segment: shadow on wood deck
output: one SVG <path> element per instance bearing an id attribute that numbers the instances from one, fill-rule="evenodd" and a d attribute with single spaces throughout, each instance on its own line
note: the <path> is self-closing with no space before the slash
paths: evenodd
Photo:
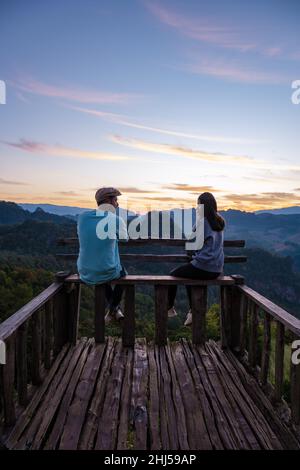
<path id="1" fill-rule="evenodd" d="M 212 340 L 201 347 L 193 345 L 186 340 L 162 347 L 151 345 L 140 339 L 136 340 L 134 349 L 123 348 L 120 339 L 110 338 L 103 344 L 95 344 L 94 340 L 82 338 L 75 346 L 66 345 L 61 351 L 42 384 L 36 391 L 30 403 L 20 415 L 5 443 L 8 448 L 23 449 L 176 449 L 266 449 L 299 448 L 299 444 L 292 433 L 280 419 L 254 377 L 248 374 L 242 365 L 230 351 L 224 351 Z"/>

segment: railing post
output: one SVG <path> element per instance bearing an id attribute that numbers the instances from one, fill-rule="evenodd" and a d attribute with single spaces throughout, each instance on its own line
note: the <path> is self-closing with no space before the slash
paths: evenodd
<path id="1" fill-rule="evenodd" d="M 167 345 L 167 332 L 168 310 L 168 286 L 164 285 L 155 285 L 155 343 L 160 346 Z"/>
<path id="2" fill-rule="evenodd" d="M 66 289 L 64 288 L 56 294 L 53 301 L 54 309 L 54 337 L 53 354 L 55 358 L 66 342 L 68 338 L 67 333 L 67 323 L 66 321 L 68 312 L 67 311 L 67 304 Z"/>
<path id="3" fill-rule="evenodd" d="M 45 340 L 44 361 L 45 367 L 46 369 L 50 369 L 51 365 L 51 352 L 53 345 L 52 335 L 53 317 L 53 303 L 52 299 L 46 303 L 45 308 Z"/>
<path id="4" fill-rule="evenodd" d="M 135 285 L 127 285 L 125 291 L 125 302 L 124 315 L 122 335 L 123 346 L 133 347 L 135 342 Z"/>
<path id="5" fill-rule="evenodd" d="M 94 314 L 95 322 L 95 343 L 105 343 L 105 309 L 106 305 L 105 298 L 105 288 L 104 284 L 100 284 L 95 286 L 95 316 Z"/>
<path id="6" fill-rule="evenodd" d="M 277 403 L 281 400 L 283 392 L 284 366 L 284 339 L 285 329 L 284 325 L 277 321 L 276 329 L 276 333 L 275 356 L 275 383 L 274 398 Z M 300 401 L 300 394 L 299 399 Z"/>
<path id="7" fill-rule="evenodd" d="M 38 385 L 42 382 L 41 375 L 41 314 L 40 309 L 33 314 L 32 319 L 32 369 L 31 373 L 33 385 Z"/>
<path id="8" fill-rule="evenodd" d="M 241 353 L 241 334 L 242 302 L 242 294 L 237 285 L 243 284 L 244 280 L 243 276 L 235 275 L 230 276 L 235 280 L 236 285 L 230 286 L 221 286 L 221 342 L 223 348 L 229 348 L 237 353 Z"/>
<path id="9" fill-rule="evenodd" d="M 207 286 L 191 286 L 192 306 L 192 340 L 194 344 L 199 345 L 204 344 L 206 337 L 206 321 L 207 299 Z"/>
<path id="10" fill-rule="evenodd" d="M 68 289 L 68 316 L 67 314 L 68 322 L 67 328 L 68 330 L 68 338 L 71 343 L 75 345 L 77 341 L 78 334 L 79 314 L 80 310 L 81 288 L 81 284 L 72 284 Z"/>
<path id="11" fill-rule="evenodd" d="M 11 426 L 15 423 L 16 417 L 15 411 L 14 390 L 15 368 L 15 343 L 16 337 L 14 332 L 5 342 L 6 348 L 6 363 L 0 366 L 1 374 L 1 384 L 3 401 L 4 415 L 4 422 L 5 426 Z"/>
<path id="12" fill-rule="evenodd" d="M 17 331 L 16 351 L 17 351 L 16 357 L 17 357 L 16 364 L 17 362 L 17 380 L 18 396 L 20 405 L 24 406 L 28 403 L 27 386 L 28 381 L 27 358 L 27 335 L 28 325 L 26 321 L 25 323 L 20 326 Z"/>
<path id="13" fill-rule="evenodd" d="M 300 425 L 300 364 L 294 364 L 291 359 L 290 372 L 291 394 L 291 406 L 292 418 L 295 424 Z M 298 339 L 296 335 L 292 335 L 292 341 Z M 291 354 L 293 354 L 293 350 L 291 350 Z"/>

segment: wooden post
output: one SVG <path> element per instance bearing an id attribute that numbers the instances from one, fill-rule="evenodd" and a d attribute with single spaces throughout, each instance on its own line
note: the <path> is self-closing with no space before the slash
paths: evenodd
<path id="1" fill-rule="evenodd" d="M 28 325 L 26 321 L 17 329 L 17 335 L 16 348 L 17 352 L 16 356 L 17 358 L 16 362 L 17 366 L 17 380 L 18 396 L 20 405 L 24 406 L 28 403 L 27 387 L 28 381 L 27 358 L 27 335 Z"/>
<path id="2" fill-rule="evenodd" d="M 194 344 L 200 345 L 204 344 L 206 337 L 206 321 L 207 299 L 207 286 L 191 286 L 192 306 L 192 340 Z"/>
<path id="3" fill-rule="evenodd" d="M 66 320 L 67 316 L 67 312 L 66 291 L 64 287 L 63 289 L 56 294 L 54 298 L 54 337 L 53 354 L 55 358 L 58 354 L 67 340 L 67 331 L 66 326 L 67 322 Z"/>
<path id="4" fill-rule="evenodd" d="M 261 364 L 260 379 L 263 386 L 267 384 L 269 369 L 270 360 L 271 340 L 271 316 L 266 312 L 265 311 L 264 322 L 264 337 L 263 342 L 262 359 Z"/>
<path id="5" fill-rule="evenodd" d="M 155 285 L 155 343 L 160 346 L 167 345 L 167 333 L 168 311 L 168 286 L 164 285 Z"/>
<path id="6" fill-rule="evenodd" d="M 81 289 L 81 284 L 72 284 L 68 291 L 68 323 L 67 327 L 68 333 L 68 339 L 72 344 L 76 345 L 77 341 L 78 333 L 79 315 L 80 311 Z"/>
<path id="7" fill-rule="evenodd" d="M 223 349 L 227 349 L 230 345 L 231 341 L 230 318 L 230 314 L 231 292 L 227 287 L 221 285 L 221 345 Z"/>
<path id="8" fill-rule="evenodd" d="M 95 286 L 95 343 L 105 343 L 105 308 L 106 304 L 105 299 L 105 288 L 104 284 L 100 284 Z"/>
<path id="9" fill-rule="evenodd" d="M 293 364 L 291 359 L 290 373 L 291 391 L 291 406 L 292 418 L 295 424 L 300 425 L 300 364 Z M 300 339 L 293 334 L 292 337 L 292 341 Z M 291 350 L 291 354 L 293 354 L 294 350 Z"/>
<path id="10" fill-rule="evenodd" d="M 15 334 L 13 334 L 5 341 L 6 349 L 6 363 L 0 366 L 1 374 L 2 394 L 3 398 L 4 418 L 4 422 L 6 426 L 12 426 L 15 422 L 16 416 L 15 412 L 14 391 L 15 367 Z"/>
<path id="11" fill-rule="evenodd" d="M 127 285 L 125 291 L 125 302 L 124 315 L 122 335 L 123 346 L 133 347 L 135 342 L 135 285 Z"/>
<path id="12" fill-rule="evenodd" d="M 244 355 L 247 348 L 248 323 L 248 298 L 244 295 L 242 295 L 241 302 L 241 316 L 240 337 L 240 355 Z"/>
<path id="13" fill-rule="evenodd" d="M 41 375 L 41 316 L 40 318 L 41 313 L 38 309 L 32 316 L 32 375 L 32 381 L 33 385 L 38 385 L 42 382 Z"/>
<path id="14" fill-rule="evenodd" d="M 284 365 L 284 336 L 285 330 L 284 325 L 277 321 L 276 329 L 276 333 L 275 356 L 275 383 L 274 398 L 277 402 L 281 400 L 283 392 Z M 300 395 L 299 398 L 300 401 Z"/>
<path id="15" fill-rule="evenodd" d="M 45 305 L 45 341 L 44 360 L 44 364 L 46 369 L 50 369 L 51 365 L 51 353 L 53 341 L 52 331 L 53 317 L 53 302 L 51 298 Z"/>
<path id="16" fill-rule="evenodd" d="M 258 306 L 252 302 L 251 301 L 250 308 L 250 328 L 249 349 L 249 364 L 254 370 L 257 364 L 257 352 L 258 330 Z"/>

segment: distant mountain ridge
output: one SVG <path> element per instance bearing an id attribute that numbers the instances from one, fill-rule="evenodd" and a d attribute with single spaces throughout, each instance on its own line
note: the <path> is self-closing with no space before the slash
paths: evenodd
<path id="1" fill-rule="evenodd" d="M 53 214 L 46 212 L 40 207 L 36 208 L 34 212 L 27 211 L 14 202 L 0 201 L 0 224 L 13 225 L 22 223 L 26 221 L 49 222 L 60 224 L 70 223 L 70 219 L 66 217 Z"/>
<path id="2" fill-rule="evenodd" d="M 274 209 L 262 210 L 255 211 L 256 214 L 267 213 L 269 213 L 275 215 L 287 215 L 300 214 L 300 206 L 292 206 L 290 207 Z"/>

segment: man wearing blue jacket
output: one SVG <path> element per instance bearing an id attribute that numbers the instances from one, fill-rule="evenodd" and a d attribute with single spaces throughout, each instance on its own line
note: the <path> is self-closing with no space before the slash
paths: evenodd
<path id="1" fill-rule="evenodd" d="M 124 318 L 120 306 L 123 290 L 122 285 L 116 285 L 113 289 L 109 281 L 122 277 L 127 274 L 120 262 L 118 243 L 118 239 L 128 240 L 127 228 L 123 219 L 116 214 L 116 210 L 119 206 L 118 201 L 118 196 L 122 195 L 116 188 L 101 188 L 96 192 L 95 197 L 98 207 L 97 209 L 83 212 L 78 219 L 77 229 L 80 249 L 77 264 L 79 275 L 81 280 L 88 285 L 105 284 L 105 290 L 108 303 L 108 309 L 105 319 L 106 323 L 110 323 L 113 319 L 120 320 Z"/>

